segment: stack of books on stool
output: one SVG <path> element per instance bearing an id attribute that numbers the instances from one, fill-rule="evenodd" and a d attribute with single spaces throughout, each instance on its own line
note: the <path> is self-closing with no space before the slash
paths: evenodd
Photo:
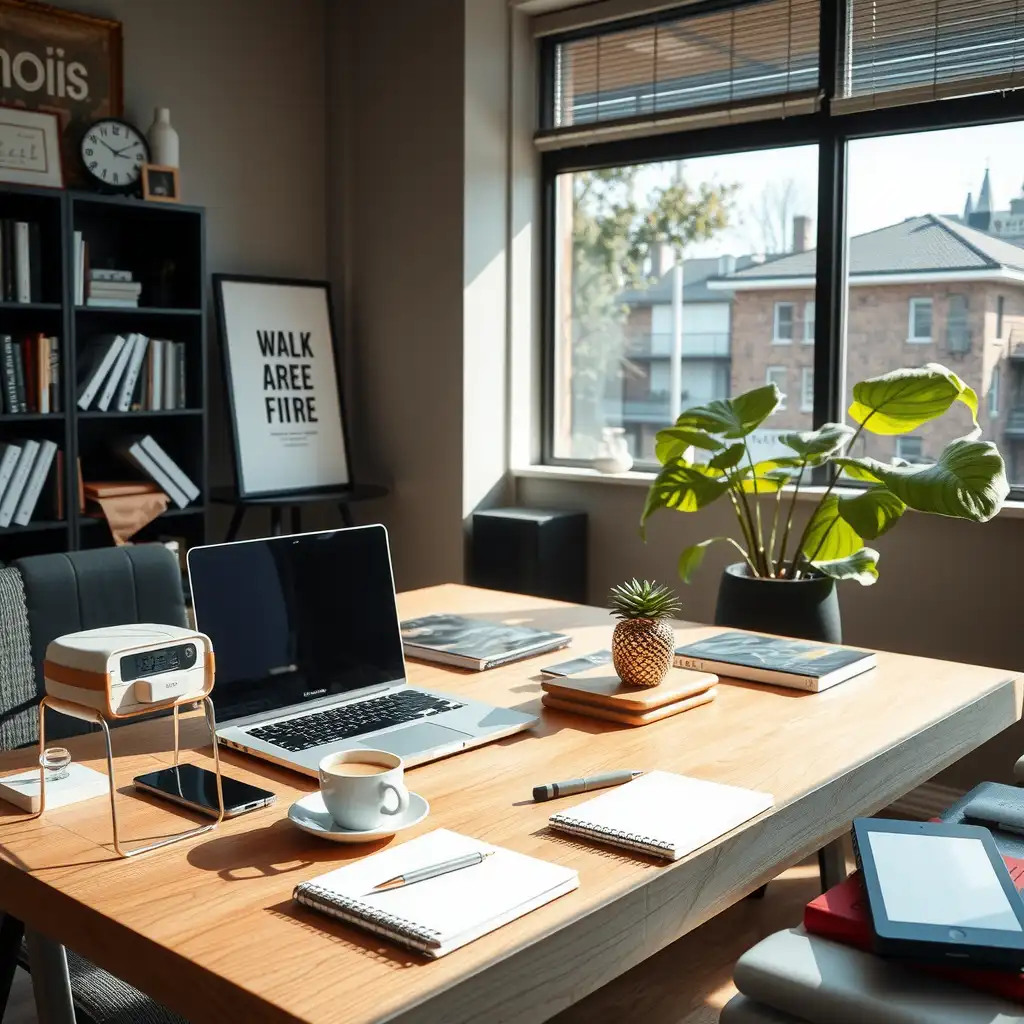
<path id="1" fill-rule="evenodd" d="M 710 703 L 716 698 L 718 677 L 710 673 L 673 668 L 662 683 L 653 687 L 625 686 L 610 666 L 598 666 L 568 677 L 545 679 L 542 684 L 544 692 L 542 703 L 548 707 L 632 726 L 642 726 Z"/>

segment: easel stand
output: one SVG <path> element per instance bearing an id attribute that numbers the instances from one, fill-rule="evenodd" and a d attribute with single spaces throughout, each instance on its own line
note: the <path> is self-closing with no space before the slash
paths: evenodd
<path id="1" fill-rule="evenodd" d="M 389 493 L 386 487 L 370 484 L 362 484 L 345 488 L 241 497 L 231 489 L 218 488 L 211 492 L 212 503 L 234 506 L 234 511 L 224 542 L 231 542 L 237 537 L 248 508 L 267 507 L 270 511 L 271 537 L 284 534 L 284 509 L 290 509 L 290 534 L 302 533 L 301 512 L 302 506 L 318 503 L 335 503 L 340 511 L 343 526 L 350 527 L 355 525 L 350 508 L 351 504 L 385 497 Z"/>
<path id="2" fill-rule="evenodd" d="M 201 699 L 213 749 L 214 769 L 217 782 L 218 816 L 212 823 L 200 825 L 162 840 L 130 849 L 122 848 L 119 835 L 116 801 L 116 790 L 111 734 L 105 715 L 97 709 L 46 695 L 40 703 L 39 718 L 40 799 L 38 815 L 43 815 L 46 805 L 46 770 L 42 763 L 42 756 L 45 749 L 45 710 L 47 706 L 54 711 L 80 720 L 99 724 L 104 735 L 106 755 L 113 842 L 114 849 L 120 857 L 127 858 L 209 832 L 222 822 L 224 817 L 223 790 L 214 709 L 208 693 Z M 179 752 L 179 707 L 198 703 L 195 695 L 178 700 L 149 706 L 135 714 L 148 714 L 173 707 L 174 755 L 174 767 L 178 766 Z"/>

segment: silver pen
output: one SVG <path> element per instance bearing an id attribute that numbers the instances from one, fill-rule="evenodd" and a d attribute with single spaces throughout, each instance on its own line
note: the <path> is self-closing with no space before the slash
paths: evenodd
<path id="1" fill-rule="evenodd" d="M 543 801 L 551 799 L 618 785 L 628 782 L 642 775 L 643 771 L 633 770 L 622 770 L 589 777 L 575 779 L 533 787 L 533 801 Z"/>
<path id="2" fill-rule="evenodd" d="M 437 876 L 480 864 L 486 858 L 492 856 L 495 850 L 483 852 L 476 852 L 420 868 L 411 870 L 376 885 L 371 892 L 377 892 L 386 891 L 429 879 Z"/>

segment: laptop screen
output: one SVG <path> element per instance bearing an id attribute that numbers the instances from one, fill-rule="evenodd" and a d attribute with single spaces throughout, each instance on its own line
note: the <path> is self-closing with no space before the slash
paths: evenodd
<path id="1" fill-rule="evenodd" d="M 288 707 L 375 685 L 399 682 L 406 676 L 386 530 L 380 525 L 321 533 L 280 537 L 194 548 L 189 552 L 188 565 L 197 628 L 211 637 L 216 661 L 216 679 L 212 695 L 219 723 Z"/>

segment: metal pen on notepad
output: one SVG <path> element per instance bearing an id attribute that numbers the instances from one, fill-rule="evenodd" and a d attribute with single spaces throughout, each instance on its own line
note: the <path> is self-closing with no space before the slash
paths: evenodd
<path id="1" fill-rule="evenodd" d="M 624 784 L 644 774 L 641 770 L 622 770 L 589 777 L 580 778 L 533 787 L 533 801 L 542 801 L 608 787 Z"/>
<path id="2" fill-rule="evenodd" d="M 411 870 L 380 883 L 373 888 L 371 892 L 380 892 L 398 888 L 482 863 L 484 859 L 493 855 L 495 850 L 483 852 L 476 852 L 420 868 Z"/>

